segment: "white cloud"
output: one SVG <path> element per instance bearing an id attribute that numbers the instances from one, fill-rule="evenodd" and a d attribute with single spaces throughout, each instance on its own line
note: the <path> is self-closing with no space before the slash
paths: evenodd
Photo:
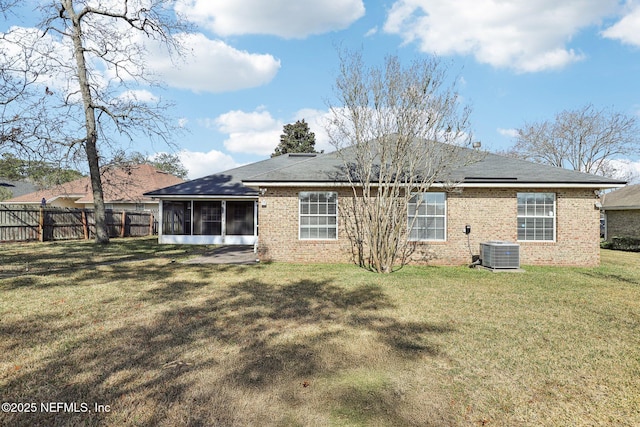
<path id="1" fill-rule="evenodd" d="M 514 0 L 508 1 L 490 0 L 399 0 L 392 5 L 384 26 L 386 32 L 400 35 L 406 43 L 417 42 L 422 51 L 444 55 L 474 55 L 479 62 L 489 64 L 495 67 L 512 69 L 521 72 L 534 72 L 550 69 L 558 69 L 584 58 L 583 54 L 567 47 L 568 41 L 582 29 L 598 23 L 606 16 L 616 11 L 618 0 L 561 0 Z"/>
<path id="2" fill-rule="evenodd" d="M 125 92 L 118 96 L 118 98 L 124 101 L 141 102 L 158 102 L 159 98 L 149 91 L 147 90 L 130 90 Z"/>
<path id="3" fill-rule="evenodd" d="M 5 68 L 4 72 L 13 73 L 20 79 L 24 70 L 26 79 L 32 79 L 43 86 L 47 86 L 51 91 L 65 96 L 70 94 L 77 93 L 77 87 L 71 87 L 77 80 L 73 76 L 72 70 L 67 67 L 61 67 L 60 64 L 74 63 L 72 46 L 69 40 L 53 37 L 52 32 L 44 33 L 37 28 L 29 27 L 20 27 L 14 26 L 4 33 L 0 33 L 0 56 Z M 104 80 L 97 72 L 93 77 L 93 83 L 99 83 L 102 89 L 105 84 Z M 73 99 L 78 99 L 77 94 Z"/>
<path id="4" fill-rule="evenodd" d="M 293 121 L 301 120 L 304 119 L 308 124 L 310 129 L 315 135 L 316 144 L 315 147 L 316 151 L 322 151 L 329 152 L 334 151 L 334 147 L 330 144 L 330 140 L 326 128 L 327 121 L 330 117 L 330 113 L 326 110 L 306 109 L 300 109 L 295 115 Z"/>
<path id="5" fill-rule="evenodd" d="M 269 83 L 279 71 L 281 64 L 279 60 L 268 54 L 258 54 L 236 49 L 219 40 L 212 40 L 200 33 L 175 35 L 185 48 L 186 54 L 179 63 L 174 63 L 164 46 L 135 32 L 129 40 L 131 44 L 146 44 L 147 54 L 144 63 L 146 70 L 141 70 L 136 62 L 123 63 L 129 72 L 119 72 L 117 79 L 115 70 L 97 60 L 92 65 L 92 82 L 102 88 L 106 88 L 110 81 L 116 81 L 120 78 L 131 81 L 133 75 L 144 73 L 164 82 L 168 86 L 200 92 L 218 93 L 256 87 Z M 38 74 L 38 80 L 47 85 L 55 92 L 69 93 L 77 91 L 75 87 L 68 87 L 74 80 L 67 67 L 56 66 L 60 63 L 73 63 L 72 47 L 67 39 L 58 40 L 49 33 L 45 35 L 35 28 L 12 27 L 10 32 L 5 34 L 5 40 L 0 40 L 0 48 L 5 58 L 12 57 L 17 66 L 29 69 Z M 19 45 L 14 39 L 33 49 L 35 53 L 31 58 L 32 64 L 24 64 Z M 155 100 L 151 92 L 135 91 L 126 95 L 128 100 L 138 96 L 138 100 L 149 101 Z M 12 59 L 7 59 L 3 62 L 11 63 Z"/>
<path id="6" fill-rule="evenodd" d="M 212 150 L 208 152 L 198 152 L 183 150 L 178 153 L 179 159 L 188 171 L 188 179 L 195 179 L 239 166 L 239 164 L 233 160 L 231 156 L 216 150 Z"/>
<path id="7" fill-rule="evenodd" d="M 640 179 L 640 160 L 633 161 L 629 159 L 615 159 L 607 161 L 608 166 L 613 172 L 613 176 L 614 178 L 628 181 L 629 184 L 636 184 Z"/>
<path id="8" fill-rule="evenodd" d="M 280 68 L 280 61 L 269 54 L 256 54 L 236 49 L 219 40 L 211 40 L 201 33 L 193 34 L 184 34 L 176 35 L 189 52 L 183 63 L 174 64 L 169 56 L 158 47 L 149 46 L 150 54 L 147 66 L 160 76 L 167 85 L 177 88 L 187 89 L 196 92 L 208 92 L 215 93 L 232 91 L 260 86 L 269 83 L 275 76 Z"/>
<path id="9" fill-rule="evenodd" d="M 303 38 L 313 34 L 319 34 L 346 28 L 365 14 L 365 8 L 362 0 L 325 0 L 321 1 L 313 0 L 244 0 L 222 1 L 200 0 L 179 0 L 176 5 L 176 11 L 185 15 L 189 20 L 222 36 L 253 34 L 265 34 L 279 36 L 285 38 Z"/>
<path id="10" fill-rule="evenodd" d="M 365 37 L 370 37 L 376 35 L 378 32 L 378 27 L 376 26 L 372 28 L 365 33 Z"/>
<path id="11" fill-rule="evenodd" d="M 511 129 L 498 128 L 497 130 L 499 134 L 503 135 L 504 136 L 514 138 L 518 136 L 518 132 L 516 129 L 510 128 Z"/>
<path id="12" fill-rule="evenodd" d="M 231 152 L 264 155 L 272 153 L 279 142 L 279 138 L 282 132 L 283 122 L 275 119 L 271 115 L 268 111 L 261 110 L 248 113 L 236 110 L 218 116 L 213 122 L 218 131 L 230 135 L 224 142 L 225 148 Z"/>
<path id="13" fill-rule="evenodd" d="M 256 111 L 248 112 L 236 110 L 225 113 L 214 119 L 206 119 L 200 120 L 201 125 L 228 135 L 227 139 L 223 142 L 225 148 L 230 152 L 235 153 L 254 154 L 266 156 L 271 154 L 279 143 L 284 125 L 295 121 L 304 119 L 309 125 L 310 130 L 316 135 L 316 150 L 333 151 L 332 147 L 325 129 L 325 121 L 330 113 L 326 111 L 311 109 L 302 109 L 295 113 L 293 117 L 285 119 L 275 118 L 263 107 L 259 107 Z"/>
<path id="14" fill-rule="evenodd" d="M 618 22 L 601 33 L 603 37 L 618 40 L 623 43 L 640 47 L 640 5 L 638 5 L 632 9 Z"/>

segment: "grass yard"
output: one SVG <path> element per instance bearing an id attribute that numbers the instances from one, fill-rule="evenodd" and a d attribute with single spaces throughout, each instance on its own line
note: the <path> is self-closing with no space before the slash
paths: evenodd
<path id="1" fill-rule="evenodd" d="M 640 254 L 602 251 L 603 266 L 590 269 L 525 267 L 528 272 L 495 274 L 461 267 L 406 268 L 387 277 L 368 273 L 349 265 L 288 265 L 228 266 L 180 264 L 180 259 L 208 250 L 200 247 L 158 246 L 153 239 L 116 240 L 104 249 L 85 242 L 0 245 L 0 402 L 15 402 L 8 409 L 24 412 L 0 412 L 0 425 L 231 426 L 640 426 Z"/>

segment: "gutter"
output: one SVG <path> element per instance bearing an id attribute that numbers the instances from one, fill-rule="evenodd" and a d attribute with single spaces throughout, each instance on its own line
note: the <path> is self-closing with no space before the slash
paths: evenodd
<path id="1" fill-rule="evenodd" d="M 173 195 L 169 194 L 167 195 L 149 195 L 146 197 L 150 197 L 155 200 L 221 200 L 228 200 L 232 199 L 243 200 L 258 200 L 258 194 L 252 195 L 244 195 L 240 196 L 236 195 Z"/>
<path id="2" fill-rule="evenodd" d="M 611 207 L 603 206 L 600 210 L 606 211 L 625 210 L 639 210 L 640 206 L 638 205 L 633 205 L 629 206 L 609 206 Z"/>
<path id="3" fill-rule="evenodd" d="M 453 187 L 458 188 L 570 188 L 607 189 L 622 188 L 626 184 L 589 182 L 567 183 L 549 183 L 505 182 L 498 183 L 494 182 L 488 183 L 482 183 L 478 182 L 468 183 L 463 182 L 459 183 L 441 183 L 437 182 L 430 185 L 430 187 L 439 188 L 449 188 Z M 285 182 L 281 181 L 275 182 L 261 181 L 243 181 L 243 184 L 252 187 L 351 187 L 352 185 L 347 182 L 327 182 L 307 181 Z M 375 187 L 380 184 L 372 183 L 371 186 Z M 357 184 L 355 186 L 362 186 Z"/>

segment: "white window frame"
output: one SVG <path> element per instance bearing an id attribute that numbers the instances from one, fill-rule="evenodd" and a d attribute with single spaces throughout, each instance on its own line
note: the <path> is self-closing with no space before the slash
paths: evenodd
<path id="1" fill-rule="evenodd" d="M 407 224 L 408 240 L 412 242 L 443 242 L 447 241 L 447 213 L 448 209 L 447 196 L 446 192 L 424 192 L 422 193 L 412 193 L 412 196 L 407 207 Z M 433 219 L 441 218 L 443 221 L 443 238 L 430 238 L 420 239 L 412 238 L 412 230 L 418 218 Z M 427 195 L 442 195 L 444 199 L 442 204 L 444 208 L 442 213 L 429 213 L 430 208 L 434 205 L 428 202 L 423 198 Z M 411 202 L 411 199 L 419 196 L 423 197 L 420 203 Z M 416 213 L 414 216 L 410 216 L 410 210 L 412 205 L 415 205 Z M 420 214 L 419 211 L 423 206 L 425 214 Z"/>
<path id="2" fill-rule="evenodd" d="M 328 240 L 332 241 L 338 239 L 338 196 L 337 192 L 325 191 L 306 191 L 298 193 L 299 209 L 299 220 L 298 222 L 299 240 Z M 335 213 L 329 214 L 327 208 L 327 213 L 311 213 L 311 201 L 309 201 L 309 208 L 307 213 L 303 213 L 303 202 L 303 197 L 307 195 L 311 196 L 313 194 L 327 194 L 332 195 L 335 199 Z M 325 228 L 328 230 L 335 228 L 335 237 L 302 237 L 302 232 L 303 228 L 308 229 L 318 229 Z M 335 224 L 309 225 L 303 225 L 303 218 L 329 218 L 331 217 L 335 217 Z M 320 204 L 318 203 L 318 207 L 320 211 Z"/>
<path id="3" fill-rule="evenodd" d="M 518 192 L 517 197 L 517 240 L 524 242 L 556 242 L 557 224 L 557 197 L 556 193 L 550 192 Z M 526 238 L 526 230 L 524 238 L 520 238 L 521 220 L 528 221 L 545 220 L 551 219 L 553 225 L 552 238 L 538 238 L 540 232 L 544 237 L 544 227 L 539 231 L 535 224 L 533 227 L 534 238 L 530 239 Z M 533 204 L 526 203 L 526 198 L 532 196 L 536 199 L 541 199 L 549 196 L 553 196 L 552 211 L 548 209 L 549 205 L 545 203 L 540 204 L 535 199 Z M 525 197 L 525 204 L 521 206 L 520 199 Z M 524 213 L 522 213 L 521 207 L 524 208 Z"/>

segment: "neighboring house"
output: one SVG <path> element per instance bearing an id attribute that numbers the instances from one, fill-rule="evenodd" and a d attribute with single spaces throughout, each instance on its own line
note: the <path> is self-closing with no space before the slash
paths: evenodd
<path id="1" fill-rule="evenodd" d="M 604 236 L 606 240 L 612 237 L 640 237 L 640 185 L 631 185 L 605 194 L 601 197 L 602 211 L 604 223 Z"/>
<path id="2" fill-rule="evenodd" d="M 10 197 L 8 198 L 21 196 L 32 192 L 36 190 L 36 186 L 28 182 L 22 181 L 18 181 L 10 180 L 0 177 L 0 196 L 6 193 Z"/>
<path id="3" fill-rule="evenodd" d="M 150 165 L 142 164 L 116 168 L 105 169 L 102 174 L 103 191 L 106 208 L 116 210 L 149 210 L 158 212 L 158 201 L 144 195 L 144 193 L 160 188 L 181 183 L 183 180 L 169 173 L 163 172 Z M 89 177 L 84 177 L 54 187 L 33 192 L 4 201 L 3 204 L 22 205 L 40 205 L 44 198 L 47 206 L 71 208 L 93 208 L 93 195 Z"/>
<path id="4" fill-rule="evenodd" d="M 617 188 L 626 184 L 622 181 L 490 154 L 480 161 L 458 169 L 444 182 L 436 182 L 424 197 L 428 209 L 418 211 L 421 221 L 410 221 L 421 226 L 409 231 L 418 246 L 419 262 L 454 265 L 471 262 L 470 250 L 477 255 L 480 242 L 500 240 L 520 243 L 521 264 L 591 266 L 599 264 L 599 225 L 598 192 L 602 189 Z M 352 197 L 352 191 L 343 173 L 342 159 L 335 152 L 324 154 L 287 154 L 147 193 L 161 200 L 159 243 L 223 244 L 257 244 L 259 259 L 289 262 L 350 262 L 352 252 L 340 215 Z M 472 228 L 468 237 L 464 231 L 466 224 Z M 450 179 L 458 183 L 452 189 Z"/>

